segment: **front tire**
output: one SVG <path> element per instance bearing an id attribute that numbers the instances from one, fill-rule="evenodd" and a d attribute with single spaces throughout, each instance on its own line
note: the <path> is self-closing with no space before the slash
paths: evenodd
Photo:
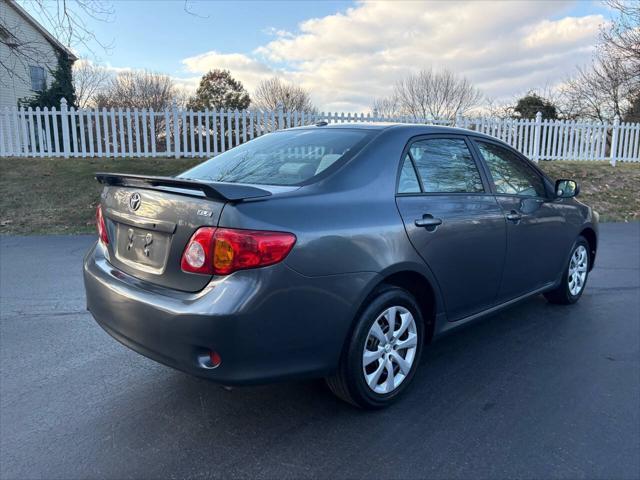
<path id="1" fill-rule="evenodd" d="M 407 389 L 414 375 L 421 356 L 424 340 L 424 322 L 417 303 L 412 295 L 405 290 L 395 287 L 384 287 L 371 300 L 359 316 L 335 376 L 326 379 L 327 384 L 334 394 L 345 401 L 363 408 L 381 408 L 390 405 Z"/>
<path id="2" fill-rule="evenodd" d="M 587 282 L 590 266 L 589 244 L 584 237 L 579 236 L 572 249 L 568 265 L 565 269 L 561 282 L 555 289 L 544 294 L 546 298 L 550 303 L 566 305 L 576 303 L 579 299 L 584 291 Z"/>

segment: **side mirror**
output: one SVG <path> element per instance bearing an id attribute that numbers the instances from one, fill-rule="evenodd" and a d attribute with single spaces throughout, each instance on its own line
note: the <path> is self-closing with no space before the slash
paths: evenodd
<path id="1" fill-rule="evenodd" d="M 576 181 L 569 179 L 560 179 L 555 182 L 555 193 L 557 198 L 570 198 L 574 197 L 578 195 L 580 190 L 578 183 Z"/>

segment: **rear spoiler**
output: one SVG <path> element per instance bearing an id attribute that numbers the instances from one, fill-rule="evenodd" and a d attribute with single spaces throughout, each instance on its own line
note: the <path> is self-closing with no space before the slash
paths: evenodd
<path id="1" fill-rule="evenodd" d="M 106 185 L 145 188 L 168 187 L 200 191 L 204 193 L 207 198 L 228 201 L 239 201 L 243 200 L 270 196 L 271 192 L 267 190 L 247 185 L 215 182 L 209 182 L 171 177 L 138 175 L 100 172 L 95 174 L 96 180 L 102 184 Z"/>

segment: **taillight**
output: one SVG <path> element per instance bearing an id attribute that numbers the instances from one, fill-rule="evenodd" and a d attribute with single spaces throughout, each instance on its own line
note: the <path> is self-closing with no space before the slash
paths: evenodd
<path id="1" fill-rule="evenodd" d="M 96 222 L 98 235 L 100 240 L 104 244 L 108 246 L 109 242 L 106 225 L 102 211 L 102 207 L 99 203 L 96 210 Z"/>
<path id="2" fill-rule="evenodd" d="M 195 273 L 214 274 L 212 261 L 213 251 L 213 235 L 216 229 L 211 227 L 204 227 L 197 230 L 191 238 L 183 254 L 181 262 L 181 267 L 183 271 Z"/>
<path id="3" fill-rule="evenodd" d="M 216 274 L 228 274 L 237 270 L 268 266 L 279 262 L 285 258 L 295 243 L 296 237 L 290 233 L 248 230 L 239 230 L 220 228 L 214 234 L 213 266 Z"/>
<path id="4" fill-rule="evenodd" d="M 280 232 L 204 227 L 196 231 L 189 242 L 182 256 L 181 265 L 183 271 L 197 273 L 226 275 L 238 270 L 268 266 L 282 261 L 290 251 L 295 243 L 297 237 L 290 233 Z"/>

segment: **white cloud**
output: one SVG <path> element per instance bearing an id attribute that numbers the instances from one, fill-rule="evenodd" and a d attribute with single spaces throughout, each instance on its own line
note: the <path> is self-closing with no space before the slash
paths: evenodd
<path id="1" fill-rule="evenodd" d="M 294 36 L 293 33 L 283 29 L 278 29 L 272 26 L 267 28 L 263 29 L 263 33 L 264 33 L 270 36 L 283 37 L 289 37 L 289 38 Z"/>
<path id="2" fill-rule="evenodd" d="M 593 40 L 603 22 L 602 16 L 598 15 L 589 15 L 582 17 L 567 17 L 556 21 L 544 20 L 531 27 L 529 33 L 524 37 L 522 42 L 525 47 L 530 48 L 547 48 L 559 44 L 566 46 L 572 45 L 582 45 Z"/>
<path id="3" fill-rule="evenodd" d="M 590 57 L 599 27 L 605 20 L 600 14 L 575 17 L 561 15 L 572 2 L 399 2 L 360 3 L 344 12 L 303 21 L 296 32 L 284 32 L 272 26 L 268 31 L 275 38 L 251 52 L 241 53 L 221 53 L 213 51 L 185 59 L 183 63 L 188 72 L 201 74 L 212 68 L 227 68 L 251 91 L 260 80 L 276 75 L 298 83 L 310 90 L 316 103 L 324 110 L 368 110 L 373 98 L 389 94 L 396 80 L 410 72 L 429 67 L 447 68 L 466 76 L 490 97 L 507 98 L 527 90 L 559 82 L 578 64 L 584 64 Z"/>
<path id="4" fill-rule="evenodd" d="M 85 58 L 81 58 L 74 62 L 73 67 L 74 69 L 78 69 L 83 67 L 86 65 L 101 70 L 105 71 L 108 75 L 117 75 L 118 73 L 135 71 L 135 69 L 131 67 L 122 67 L 114 66 L 109 63 L 97 63 L 90 59 Z"/>
<path id="5" fill-rule="evenodd" d="M 276 70 L 257 60 L 246 55 L 239 53 L 225 54 L 214 51 L 210 51 L 193 57 L 186 58 L 182 62 L 188 72 L 193 73 L 203 74 L 214 68 L 230 70 L 235 78 L 241 80 L 247 89 L 252 90 L 261 80 L 273 76 L 276 72 Z"/>

